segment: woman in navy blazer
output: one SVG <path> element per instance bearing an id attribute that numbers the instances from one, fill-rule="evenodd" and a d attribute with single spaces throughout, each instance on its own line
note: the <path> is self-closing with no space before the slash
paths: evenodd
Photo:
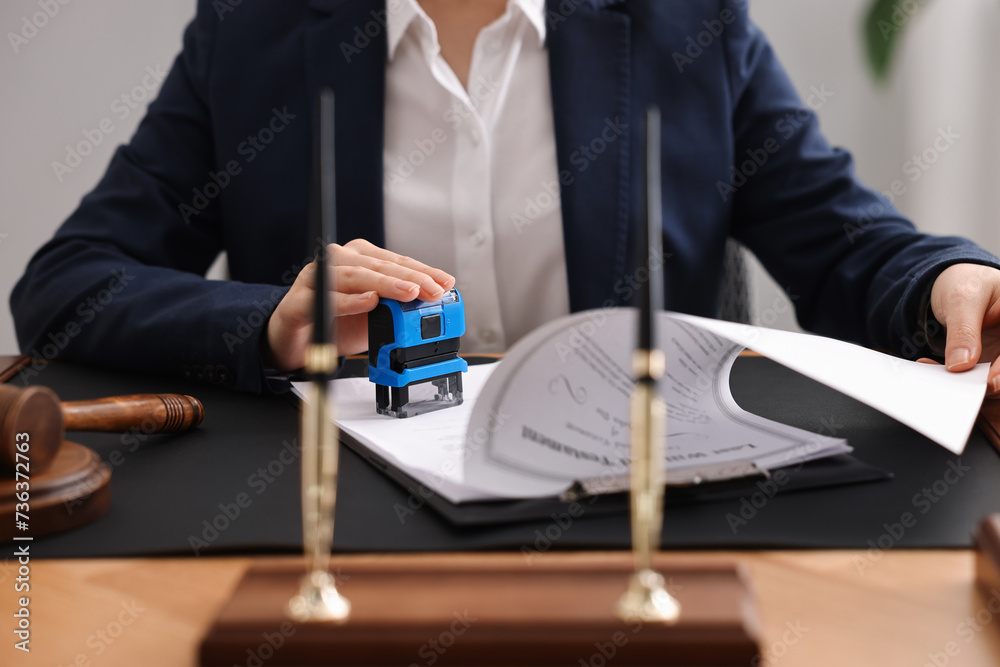
<path id="1" fill-rule="evenodd" d="M 633 246 L 641 208 L 641 111 L 652 103 L 662 111 L 665 289 L 668 309 L 713 315 L 725 243 L 729 235 L 746 244 L 793 297 L 799 322 L 807 329 L 914 357 L 947 355 L 950 369 L 967 370 L 979 357 L 996 359 L 1000 285 L 997 258 L 962 238 L 926 236 L 853 176 L 850 155 L 826 144 L 811 108 L 799 98 L 762 33 L 748 20 L 745 0 L 548 0 L 547 41 L 571 310 L 629 304 Z M 240 4 L 202 0 L 178 58 L 130 144 L 118 148 L 102 181 L 32 260 L 10 299 L 21 349 L 41 358 L 72 358 L 114 367 L 187 375 L 255 392 L 267 388 L 267 365 L 292 366 L 294 354 L 293 299 L 309 287 L 305 253 L 311 143 L 310 102 L 319 88 L 330 85 L 337 93 L 338 238 L 359 255 L 376 254 L 383 245 L 383 132 L 386 47 L 384 0 L 244 0 Z M 202 277 L 222 249 L 227 252 L 232 281 L 210 281 Z M 269 348 L 269 319 L 281 303 L 281 324 L 270 323 L 283 342 L 275 355 Z M 598 160 L 585 156 L 593 138 L 612 132 Z M 445 285 L 448 275 L 427 268 L 428 278 Z"/>

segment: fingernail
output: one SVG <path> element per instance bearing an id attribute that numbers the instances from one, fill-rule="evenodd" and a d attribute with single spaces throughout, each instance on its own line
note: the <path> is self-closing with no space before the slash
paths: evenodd
<path id="1" fill-rule="evenodd" d="M 376 293 L 375 291 L 369 291 L 358 295 L 359 300 L 367 301 L 368 300 L 372 298 Z"/>
<path id="2" fill-rule="evenodd" d="M 416 284 L 408 281 L 400 280 L 396 284 L 397 288 L 404 291 L 410 292 L 420 287 Z"/>
<path id="3" fill-rule="evenodd" d="M 956 366 L 968 363 L 971 359 L 972 355 L 970 350 L 965 348 L 958 348 L 949 353 L 946 361 L 946 365 L 949 370 Z"/>
<path id="4" fill-rule="evenodd" d="M 995 394 L 1000 393 L 1000 376 L 995 376 L 990 383 L 991 387 L 991 393 Z"/>

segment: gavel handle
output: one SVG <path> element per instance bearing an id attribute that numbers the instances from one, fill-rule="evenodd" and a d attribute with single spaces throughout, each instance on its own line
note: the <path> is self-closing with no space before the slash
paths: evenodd
<path id="1" fill-rule="evenodd" d="M 61 402 L 66 431 L 78 431 L 125 432 L 137 427 L 145 433 L 163 433 L 184 431 L 198 426 L 203 419 L 204 409 L 200 401 L 190 396 L 174 394 L 135 394 L 82 401 Z"/>

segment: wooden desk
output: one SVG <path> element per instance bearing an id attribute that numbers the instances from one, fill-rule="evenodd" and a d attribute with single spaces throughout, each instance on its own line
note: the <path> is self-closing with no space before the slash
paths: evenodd
<path id="1" fill-rule="evenodd" d="M 863 551 L 745 553 L 707 552 L 684 553 L 678 557 L 709 561 L 738 559 L 750 567 L 756 587 L 767 665 L 798 666 L 987 666 L 1000 664 L 1000 620 L 987 608 L 987 599 L 973 586 L 973 555 L 970 551 L 889 552 L 872 562 Z M 13 650 L 10 630 L 15 601 L 13 589 L 17 566 L 8 560 L 0 569 L 1 665 L 164 667 L 194 666 L 198 641 L 252 560 L 248 558 L 189 559 L 36 560 L 31 562 L 32 655 Z M 473 558 L 521 558 L 520 554 L 480 554 Z M 573 554 L 572 558 L 600 559 L 603 554 L 593 552 Z M 421 666 L 428 662 L 415 654 L 413 662 Z M 392 556 L 353 556 L 345 558 L 388 558 Z M 858 562 L 870 565 L 860 573 Z"/>
<path id="2" fill-rule="evenodd" d="M 756 589 L 766 664 L 793 667 L 855 666 L 972 667 L 1000 666 L 1000 619 L 987 606 L 987 599 L 973 585 L 973 554 L 969 551 L 898 551 L 870 556 L 865 551 L 689 552 L 677 556 L 685 559 L 741 561 L 750 569 Z M 29 656 L 13 649 L 12 614 L 16 607 L 14 545 L 5 545 L 0 560 L 0 666 L 19 665 L 122 667 L 195 666 L 198 643 L 252 560 L 248 558 L 57 560 L 31 561 L 32 652 Z M 988 403 L 983 428 L 1000 448 L 1000 401 Z M 476 555 L 472 558 L 522 558 L 516 554 Z M 602 558 L 602 553 L 577 553 L 573 558 Z M 428 664 L 415 654 L 413 664 Z M 384 558 L 392 556 L 357 556 L 345 558 Z M 243 666 L 258 665 L 248 656 Z M 1000 590 L 993 607 L 1000 610 Z"/>

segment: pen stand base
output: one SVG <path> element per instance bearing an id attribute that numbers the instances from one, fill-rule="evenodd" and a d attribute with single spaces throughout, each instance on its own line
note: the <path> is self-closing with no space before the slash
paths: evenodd
<path id="1" fill-rule="evenodd" d="M 24 488 L 17 485 L 24 480 L 13 475 L 0 479 L 0 542 L 8 542 L 19 536 L 30 536 L 34 538 L 66 531 L 89 523 L 104 515 L 110 507 L 110 468 L 101 462 L 95 451 L 76 443 L 63 441 L 50 466 L 43 472 L 30 475 L 28 492 L 30 512 L 21 512 L 28 515 L 26 531 L 18 530 L 17 515 L 19 501 L 18 495 Z"/>
<path id="2" fill-rule="evenodd" d="M 400 665 L 433 663 L 437 666 L 614 664 L 621 667 L 645 665 L 748 665 L 758 654 L 758 633 L 754 602 L 745 572 L 739 566 L 682 564 L 663 557 L 656 562 L 670 592 L 679 599 L 683 613 L 675 625 L 621 621 L 614 609 L 632 574 L 631 553 L 608 554 L 545 554 L 527 559 L 521 554 L 441 554 L 390 556 L 352 556 L 332 558 L 331 570 L 343 595 L 351 601 L 351 614 L 344 623 L 293 623 L 284 613 L 289 599 L 297 592 L 303 568 L 300 561 L 261 563 L 248 571 L 200 646 L 200 664 L 205 667 L 245 664 L 249 655 L 260 655 L 269 667 L 299 665 Z"/>

